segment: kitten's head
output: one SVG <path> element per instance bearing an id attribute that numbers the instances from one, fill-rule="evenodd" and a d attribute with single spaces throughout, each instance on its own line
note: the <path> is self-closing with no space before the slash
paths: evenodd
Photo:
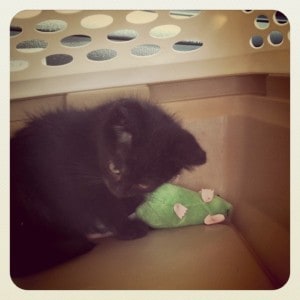
<path id="1" fill-rule="evenodd" d="M 206 154 L 196 141 L 192 134 L 185 130 L 170 116 L 157 107 L 146 102 L 141 102 L 133 100 L 124 99 L 112 103 L 110 108 L 107 113 L 107 118 L 104 126 L 105 152 L 102 145 L 101 150 L 102 155 L 101 159 L 104 172 L 104 182 L 112 193 L 120 198 L 144 194 L 152 191 L 160 185 L 170 180 L 177 175 L 184 168 L 188 169 L 194 166 L 206 163 Z"/>

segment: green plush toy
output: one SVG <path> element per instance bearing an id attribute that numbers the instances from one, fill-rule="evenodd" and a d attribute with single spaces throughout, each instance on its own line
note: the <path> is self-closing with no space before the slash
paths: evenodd
<path id="1" fill-rule="evenodd" d="M 168 183 L 166 183 L 158 188 L 152 193 L 148 195 L 145 202 L 136 209 L 136 216 L 153 228 L 163 228 L 180 227 L 189 225 L 204 224 L 209 225 L 222 222 L 228 217 L 232 210 L 232 205 L 220 197 L 214 195 L 214 191 L 209 189 L 202 189 L 199 193 L 185 188 Z"/>

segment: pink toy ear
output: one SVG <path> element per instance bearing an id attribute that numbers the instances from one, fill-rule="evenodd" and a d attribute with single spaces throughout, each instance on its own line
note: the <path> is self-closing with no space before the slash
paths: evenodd
<path id="1" fill-rule="evenodd" d="M 173 206 L 174 211 L 176 214 L 180 219 L 184 219 L 183 218 L 185 215 L 188 209 L 186 207 L 179 203 L 174 204 L 174 208 Z"/>
<path id="2" fill-rule="evenodd" d="M 212 201 L 212 200 L 214 197 L 214 190 L 210 189 L 201 189 L 200 193 L 201 193 L 202 200 L 207 203 L 208 202 Z"/>
<path id="3" fill-rule="evenodd" d="M 207 215 L 209 216 L 205 217 L 204 222 L 206 225 L 210 225 L 219 223 L 224 221 L 225 220 L 225 216 L 222 214 L 218 214 L 214 215 Z"/>

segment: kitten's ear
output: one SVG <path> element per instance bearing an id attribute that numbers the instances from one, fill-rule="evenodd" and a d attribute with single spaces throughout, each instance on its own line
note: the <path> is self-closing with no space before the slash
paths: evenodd
<path id="1" fill-rule="evenodd" d="M 181 168 L 189 168 L 198 165 L 204 164 L 206 161 L 206 153 L 200 146 L 192 134 L 185 130 L 182 130 L 178 136 L 176 141 L 174 144 L 173 153 L 174 153 L 178 163 L 182 164 Z"/>

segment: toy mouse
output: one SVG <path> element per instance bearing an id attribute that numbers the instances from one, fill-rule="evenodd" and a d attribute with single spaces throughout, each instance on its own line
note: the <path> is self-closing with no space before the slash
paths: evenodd
<path id="1" fill-rule="evenodd" d="M 189 225 L 204 224 L 209 225 L 222 222 L 228 218 L 232 210 L 232 205 L 220 197 L 215 195 L 213 190 L 207 189 L 202 189 L 199 193 L 179 186 L 167 183 L 158 188 L 153 192 L 148 195 L 145 202 L 140 205 L 136 210 L 136 216 L 153 228 L 163 228 L 180 227 Z"/>

